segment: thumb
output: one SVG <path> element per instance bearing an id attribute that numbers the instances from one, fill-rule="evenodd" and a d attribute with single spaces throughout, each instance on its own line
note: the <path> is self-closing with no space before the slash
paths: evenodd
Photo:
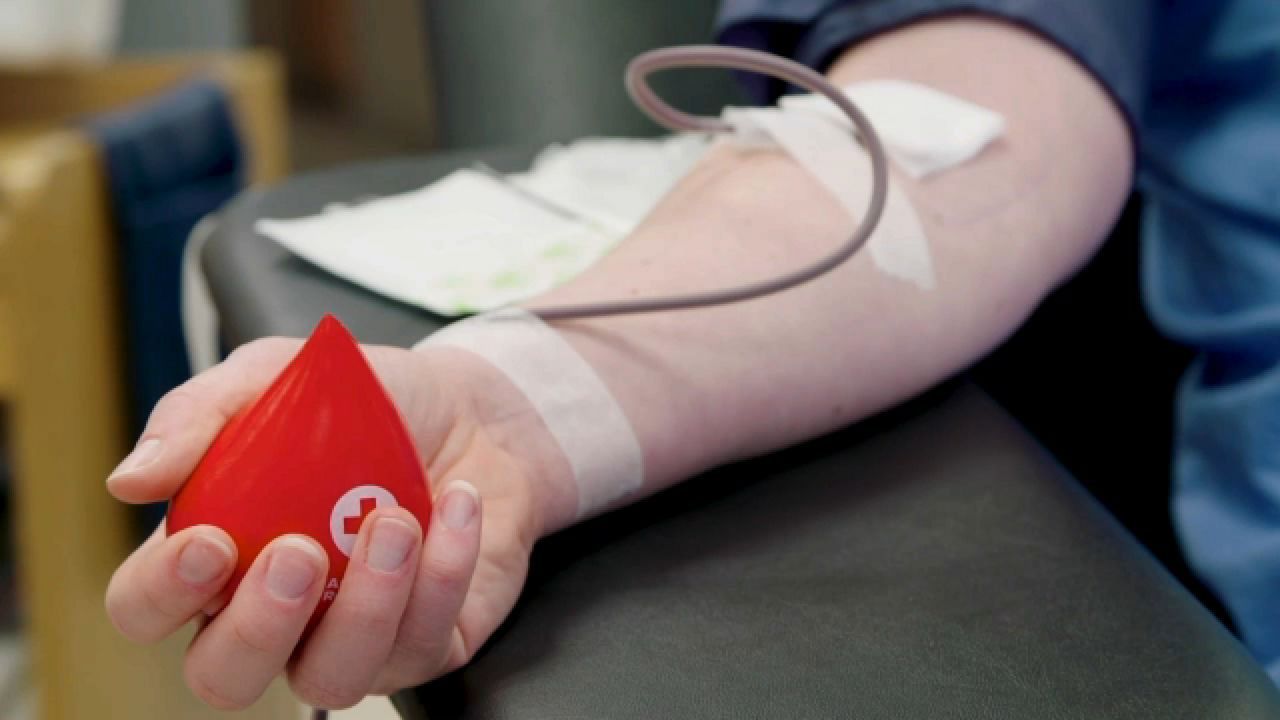
<path id="1" fill-rule="evenodd" d="M 303 341 L 295 339 L 269 338 L 248 343 L 234 351 L 224 362 L 193 378 L 168 393 L 157 403 L 135 448 L 108 477 L 107 486 L 110 493 L 124 502 L 141 503 L 161 501 L 170 498 L 184 482 L 228 420 L 260 394 L 297 352 Z"/>

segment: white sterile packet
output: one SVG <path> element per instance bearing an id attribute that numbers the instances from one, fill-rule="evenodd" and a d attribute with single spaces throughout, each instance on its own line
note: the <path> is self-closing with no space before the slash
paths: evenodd
<path id="1" fill-rule="evenodd" d="M 334 206 L 317 215 L 293 219 L 262 219 L 255 229 L 301 257 L 338 276 L 392 298 L 445 315 L 458 315 L 498 307 L 540 293 L 580 273 L 613 247 L 620 235 L 562 216 L 509 188 L 501 180 L 464 168 L 425 188 L 352 206 Z"/>

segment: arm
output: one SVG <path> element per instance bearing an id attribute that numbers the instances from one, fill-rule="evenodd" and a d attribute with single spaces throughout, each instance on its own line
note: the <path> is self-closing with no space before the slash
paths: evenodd
<path id="1" fill-rule="evenodd" d="M 1004 112 L 1010 124 L 1006 140 L 973 163 L 924 184 L 899 181 L 923 217 L 940 281 L 932 293 L 886 277 L 860 256 L 812 284 L 752 302 L 706 310 L 565 322 L 557 327 L 605 380 L 639 436 L 648 469 L 643 492 L 653 492 L 722 462 L 775 449 L 850 422 L 902 400 L 965 366 L 1006 336 L 1049 290 L 1085 261 L 1109 228 L 1129 189 L 1132 153 L 1121 117 L 1102 90 L 1065 55 L 1031 34 L 999 22 L 955 17 L 890 32 L 845 53 L 830 71 L 838 82 L 886 76 L 921 81 Z M 231 538 L 215 527 L 192 527 L 167 538 L 162 529 L 119 567 L 106 594 L 108 612 L 121 632 L 138 641 L 158 641 L 209 609 L 221 609 L 193 640 L 185 661 L 187 681 L 200 696 L 217 707 L 242 708 L 253 702 L 275 676 L 285 671 L 300 698 L 323 707 L 346 707 L 366 695 L 424 682 L 469 661 L 516 604 L 535 539 L 571 523 L 578 504 L 567 462 L 527 401 L 496 370 L 460 349 L 365 348 L 367 357 L 396 402 L 425 462 L 437 501 L 426 537 L 408 512 L 378 510 L 363 525 L 337 600 L 309 639 L 300 635 L 319 597 L 325 555 L 307 537 L 280 538 L 265 550 L 231 598 L 222 595 L 237 552 Z M 684 292 L 769 275 L 828 249 L 854 222 L 801 170 L 778 152 L 743 153 L 725 148 L 715 152 L 667 197 L 638 231 L 597 267 L 532 305 Z M 227 419 L 257 395 L 296 352 L 297 342 L 272 339 L 250 344 L 160 401 L 136 449 L 107 480 L 112 494 L 131 503 L 167 499 L 181 486 Z"/>
<path id="2" fill-rule="evenodd" d="M 864 254 L 809 285 L 754 301 L 712 309 L 556 323 L 605 380 L 639 435 L 647 467 L 646 489 L 652 492 L 715 465 L 788 445 L 859 419 L 905 399 L 972 363 L 1011 333 L 1045 295 L 1088 259 L 1113 224 L 1130 189 L 1133 153 L 1123 118 L 1101 87 L 1066 55 L 1037 36 L 1006 23 L 970 17 L 950 17 L 885 34 L 842 54 L 829 73 L 840 84 L 873 77 L 915 80 L 999 110 L 1008 118 L 1007 137 L 974 161 L 938 178 L 918 182 L 897 178 L 924 222 L 940 280 L 929 293 L 879 273 Z M 782 152 L 749 152 L 721 146 L 666 198 L 637 232 L 599 265 L 568 285 L 528 304 L 534 307 L 628 295 L 661 296 L 767 277 L 826 251 L 850 232 L 854 222 L 820 186 Z M 553 474 L 547 478 L 547 519 L 552 530 L 569 522 L 577 500 L 571 485 Z"/>

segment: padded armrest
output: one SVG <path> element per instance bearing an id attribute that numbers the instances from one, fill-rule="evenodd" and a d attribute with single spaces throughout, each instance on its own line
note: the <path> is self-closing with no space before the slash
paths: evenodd
<path id="1" fill-rule="evenodd" d="M 767 458 L 725 468 L 653 500 L 555 537 L 540 547 L 519 610 L 471 666 L 400 701 L 409 717 L 486 719 L 710 717 L 722 718 L 1231 718 L 1280 718 L 1276 690 L 1232 637 L 996 406 L 971 385 L 952 386 L 875 422 Z"/>

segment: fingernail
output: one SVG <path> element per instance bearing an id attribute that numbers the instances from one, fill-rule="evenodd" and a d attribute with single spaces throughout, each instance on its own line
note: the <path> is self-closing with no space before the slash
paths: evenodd
<path id="1" fill-rule="evenodd" d="M 417 534 L 406 522 L 392 518 L 379 518 L 373 527 L 367 553 L 367 565 L 374 570 L 387 573 L 394 572 L 404 564 L 417 540 Z"/>
<path id="2" fill-rule="evenodd" d="M 151 464 L 158 458 L 161 447 L 160 438 L 149 438 L 138 445 L 112 472 L 108 478 L 108 482 L 118 476 L 139 470 Z"/>
<path id="3" fill-rule="evenodd" d="M 445 491 L 440 512 L 442 521 L 447 528 L 455 530 L 466 529 L 474 519 L 478 508 L 478 492 L 471 484 L 464 481 L 455 481 Z"/>
<path id="4" fill-rule="evenodd" d="M 179 555 L 177 569 L 179 577 L 188 584 L 199 585 L 210 582 L 222 574 L 232 562 L 233 551 L 225 542 L 211 537 L 197 536 L 188 542 Z"/>
<path id="5" fill-rule="evenodd" d="M 276 599 L 289 601 L 296 600 L 304 596 L 315 580 L 319 572 L 319 561 L 318 552 L 310 543 L 298 538 L 287 538 L 277 543 L 267 570 L 266 584 L 268 590 Z"/>

